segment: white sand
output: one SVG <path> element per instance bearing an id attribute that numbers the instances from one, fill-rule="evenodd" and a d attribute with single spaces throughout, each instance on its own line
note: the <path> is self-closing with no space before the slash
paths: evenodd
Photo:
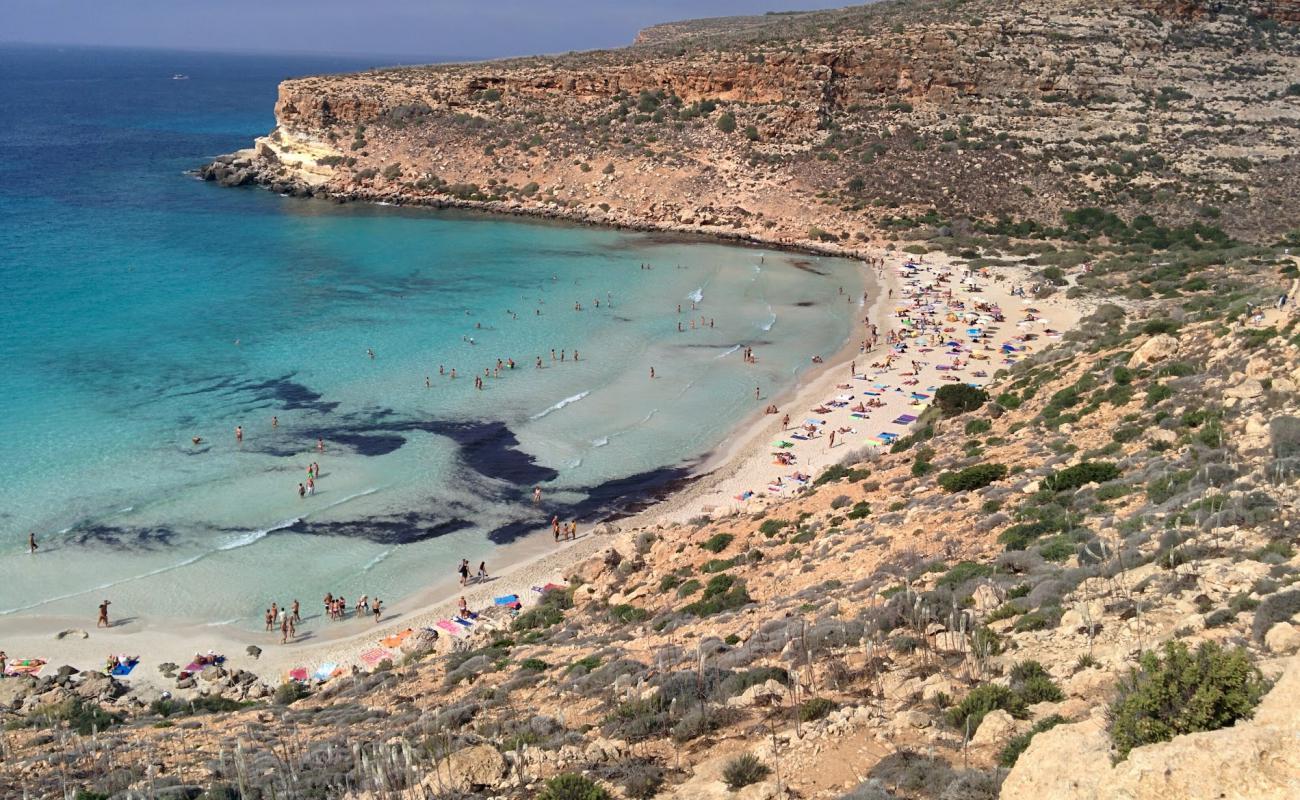
<path id="1" fill-rule="evenodd" d="M 928 400 L 912 398 L 913 391 L 932 396 L 938 387 L 958 380 L 981 386 L 1005 366 L 1001 345 L 1034 333 L 1035 337 L 1016 358 L 1051 345 L 1045 330 L 1065 331 L 1077 323 L 1081 310 L 1060 293 L 1045 301 L 1012 297 L 1011 286 L 1026 281 L 1023 271 L 995 268 L 972 287 L 958 284 L 964 271 L 939 254 L 927 255 L 913 278 L 900 274 L 908 257 L 881 252 L 885 259 L 883 280 L 867 316 L 878 328 L 880 340 L 874 351 L 858 352 L 869 328 L 860 320 L 846 346 L 785 396 L 757 401 L 756 406 L 777 403 L 781 413 L 772 417 L 758 412 L 735 432 L 689 487 L 618 526 L 625 530 L 682 521 L 701 515 L 715 516 L 754 511 L 802 490 L 790 477 L 795 471 L 813 477 L 829 466 L 873 448 L 888 449 L 877 438 L 883 431 L 905 435 L 911 425 L 893 422 L 903 413 L 919 416 Z M 84 669 L 101 668 L 108 653 L 139 655 L 143 660 L 127 681 L 171 690 L 175 684 L 159 675 L 156 665 L 168 661 L 184 666 L 196 652 L 224 652 L 230 667 L 252 670 L 269 683 L 280 683 L 292 667 L 305 667 L 310 674 L 321 664 L 362 665 L 361 654 L 376 649 L 379 639 L 407 628 L 427 627 L 451 616 L 462 593 L 472 609 L 491 607 L 493 597 L 516 593 L 527 607 L 540 597 L 531 587 L 561 581 L 567 568 L 612 543 L 612 537 L 588 534 L 558 547 L 546 536 L 532 537 L 502 553 L 509 565 L 490 581 L 463 588 L 445 583 L 389 606 L 381 625 L 369 619 L 329 622 L 321 619 L 319 598 L 304 599 L 304 621 L 298 641 L 281 646 L 279 633 L 249 632 L 223 626 L 168 626 L 157 622 L 126 621 L 112 628 L 95 630 L 92 616 L 83 619 L 21 618 L 6 620 L 0 646 L 12 659 L 38 657 L 48 661 L 47 672 L 64 663 Z M 973 359 L 965 320 L 943 321 L 950 338 L 962 343 L 961 369 L 939 370 L 955 358 L 937 339 L 926 353 L 919 339 L 908 338 L 908 351 L 897 355 L 889 368 L 882 366 L 888 353 L 887 333 L 904 328 L 895 310 L 933 302 L 940 321 L 960 303 L 971 313 L 976 301 L 999 305 L 1006 321 L 981 325 L 990 337 L 972 350 L 988 360 Z M 809 418 L 821 421 L 812 437 L 800 440 L 791 435 Z M 853 407 L 873 399 L 883 403 L 855 418 Z M 777 451 L 794 456 L 789 466 L 773 463 Z M 89 636 L 55 637 L 66 628 L 84 630 Z M 245 654 L 250 643 L 264 650 L 259 660 Z M 917 300 L 918 288 L 931 282 L 936 290 Z M 1037 322 L 1023 322 L 1028 307 L 1038 309 Z M 852 398 L 840 407 L 827 404 L 841 395 Z M 781 415 L 790 414 L 791 430 L 782 430 Z M 920 362 L 920 373 L 912 375 L 911 361 Z M 442 647 L 449 647 L 450 636 L 442 631 Z M 777 440 L 791 443 L 789 448 L 772 447 Z M 834 447 L 830 447 L 830 431 L 837 431 Z M 754 493 L 747 500 L 738 499 L 746 490 Z"/>

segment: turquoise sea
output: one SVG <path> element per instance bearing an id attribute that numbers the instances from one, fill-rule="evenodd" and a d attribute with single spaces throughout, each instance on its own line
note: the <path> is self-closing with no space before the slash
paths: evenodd
<path id="1" fill-rule="evenodd" d="M 276 83 L 289 76 L 374 66 L 359 60 L 5 46 L 0 47 L 0 487 L 0 615 L 82 615 L 107 596 L 121 615 L 255 625 L 268 602 L 338 593 L 396 599 L 451 576 L 460 558 L 492 561 L 494 548 L 545 529 L 552 514 L 591 523 L 644 502 L 683 479 L 745 416 L 794 383 L 814 354 L 836 351 L 849 331 L 865 281 L 856 263 L 648 235 L 474 215 L 285 198 L 259 189 L 221 189 L 186 173 L 210 157 L 242 147 L 271 128 Z M 321 465 L 315 494 L 300 499 L 297 488 L 313 461 Z M 25 552 L 29 531 L 40 540 L 38 556 Z M 743 363 L 745 346 L 756 348 L 758 364 Z M 544 489 L 540 507 L 530 502 L 534 485 Z M 517 363 L 496 376 L 497 358 Z"/>

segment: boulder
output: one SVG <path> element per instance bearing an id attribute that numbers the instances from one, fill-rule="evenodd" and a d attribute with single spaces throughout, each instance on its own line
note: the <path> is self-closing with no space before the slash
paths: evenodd
<path id="1" fill-rule="evenodd" d="M 1263 387 L 1259 380 L 1252 379 L 1248 379 L 1228 387 L 1224 392 L 1226 396 L 1239 399 L 1251 399 L 1259 396 L 1264 392 Z"/>
<path id="2" fill-rule="evenodd" d="M 81 679 L 73 686 L 73 691 L 76 696 L 89 700 L 104 701 L 114 699 L 123 693 L 123 687 L 110 676 L 102 672 L 93 672 L 89 671 L 81 673 Z"/>
<path id="3" fill-rule="evenodd" d="M 780 702 L 786 691 L 785 687 L 777 681 L 769 679 L 764 683 L 751 686 L 746 689 L 739 695 L 728 699 L 725 703 L 730 707 L 744 707 L 765 706 Z"/>
<path id="4" fill-rule="evenodd" d="M 1130 368 L 1136 368 L 1164 361 L 1174 356 L 1177 352 L 1178 342 L 1176 338 L 1167 334 L 1158 334 L 1149 339 L 1136 349 L 1126 365 Z"/>
<path id="5" fill-rule="evenodd" d="M 986 714 L 970 741 L 971 747 L 999 747 L 1012 737 L 1018 733 L 1017 723 L 1009 713 L 999 708 Z"/>
<path id="6" fill-rule="evenodd" d="M 1265 635 L 1264 642 L 1270 652 L 1280 655 L 1288 655 L 1296 653 L 1300 648 L 1300 629 L 1288 622 L 1278 622 L 1271 627 Z"/>
<path id="7" fill-rule="evenodd" d="M 1126 760 L 1112 766 L 1110 742 L 1101 715 L 1080 723 L 1061 725 L 1035 736 L 1002 785 L 1002 800 L 1036 800 L 1047 797 L 1063 800 L 1101 800 L 1108 797 L 1129 800 L 1161 800 L 1168 798 L 1226 798 L 1268 800 L 1296 797 L 1300 762 L 1300 714 L 1295 714 L 1295 698 L 1300 695 L 1300 657 L 1288 658 L 1282 676 L 1259 705 L 1253 718 L 1228 728 L 1179 736 L 1170 741 L 1135 748 Z"/>
<path id="8" fill-rule="evenodd" d="M 426 655 L 434 651 L 438 640 L 432 631 L 421 629 L 410 634 L 401 644 L 399 649 L 403 654 L 416 657 Z"/>
<path id="9" fill-rule="evenodd" d="M 424 782 L 427 788 L 449 790 L 461 793 L 467 793 L 487 788 L 493 788 L 500 784 L 507 769 L 505 758 L 493 747 L 486 744 L 477 744 L 454 752 L 438 770 L 425 778 Z"/>
<path id="10" fill-rule="evenodd" d="M 6 677 L 0 680 L 0 710 L 13 710 L 21 707 L 24 699 L 32 693 L 36 685 L 36 681 L 32 678 L 12 677 Z"/>
<path id="11" fill-rule="evenodd" d="M 203 668 L 199 675 L 204 681 L 211 682 L 217 681 L 226 676 L 227 672 L 220 665 L 214 664 L 210 664 Z"/>
<path id="12" fill-rule="evenodd" d="M 972 597 L 975 610 L 983 615 L 1000 607 L 1005 600 L 1006 592 L 999 587 L 989 584 L 981 584 L 974 591 Z"/>

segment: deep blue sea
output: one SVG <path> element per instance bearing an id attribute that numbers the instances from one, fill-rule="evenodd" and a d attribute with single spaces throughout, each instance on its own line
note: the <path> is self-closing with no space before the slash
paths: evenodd
<path id="1" fill-rule="evenodd" d="M 215 155 L 245 147 L 272 128 L 276 83 L 287 77 L 376 66 L 359 60 L 0 45 L 0 614 L 80 615 L 108 596 L 121 614 L 251 624 L 269 602 L 339 593 L 399 599 L 451 575 L 459 558 L 491 560 L 496 547 L 536 533 L 555 514 L 589 524 L 663 488 L 720 443 L 756 407 L 755 386 L 770 398 L 791 387 L 813 354 L 833 352 L 847 337 L 864 278 L 855 263 L 615 231 L 472 215 L 286 198 L 258 189 L 221 189 L 187 173 Z M 297 490 L 313 461 L 321 466 L 315 494 L 301 499 Z M 29 531 L 41 542 L 37 557 L 25 553 Z M 743 346 L 757 349 L 758 364 L 743 363 Z M 540 508 L 529 501 L 534 485 L 545 491 Z M 497 374 L 497 359 L 517 362 Z"/>

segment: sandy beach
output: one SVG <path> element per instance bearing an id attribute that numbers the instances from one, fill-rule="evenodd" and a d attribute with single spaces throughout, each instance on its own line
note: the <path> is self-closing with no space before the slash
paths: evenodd
<path id="1" fill-rule="evenodd" d="M 505 619 L 463 627 L 451 622 L 462 594 L 471 609 L 492 608 L 496 597 L 516 595 L 526 608 L 541 596 L 534 588 L 561 581 L 571 566 L 614 543 L 614 530 L 624 534 L 699 517 L 753 512 L 801 491 L 824 469 L 847 459 L 865 458 L 908 431 L 941 386 L 959 381 L 981 386 L 1026 354 L 1046 347 L 1078 321 L 1080 309 L 1060 293 L 1041 301 L 1012 295 L 1013 287 L 1027 285 L 1025 272 L 1004 267 L 971 276 L 938 253 L 921 258 L 880 250 L 883 268 L 870 268 L 871 298 L 841 351 L 822 358 L 797 387 L 781 396 L 759 398 L 756 410 L 700 468 L 698 477 L 679 491 L 633 517 L 602 526 L 584 525 L 577 540 L 557 545 L 544 533 L 501 549 L 489 580 L 462 588 L 451 575 L 412 596 L 385 603 L 385 618 L 377 625 L 372 618 L 326 621 L 319 598 L 302 598 L 303 620 L 297 641 L 281 646 L 279 633 L 247 631 L 222 625 L 194 626 L 128 619 L 97 631 L 92 613 L 83 618 L 35 617 L 8 619 L 2 646 L 12 658 L 44 658 L 47 671 L 67 663 L 82 669 L 101 669 L 108 654 L 139 656 L 142 662 L 126 680 L 132 685 L 174 691 L 174 681 L 159 674 L 157 665 L 166 661 L 184 665 L 197 653 L 225 654 L 227 667 L 252 671 L 270 685 L 283 681 L 294 668 L 313 674 L 322 667 L 370 669 L 383 658 L 401 659 L 398 647 L 385 647 L 380 640 L 409 629 L 432 628 L 440 631 L 440 651 L 484 628 L 505 626 Z M 873 324 L 879 336 L 875 347 L 864 351 Z M 257 658 L 245 652 L 251 644 L 263 650 Z M 769 403 L 777 406 L 779 414 L 762 413 Z M 449 573 L 453 565 L 436 565 Z"/>

